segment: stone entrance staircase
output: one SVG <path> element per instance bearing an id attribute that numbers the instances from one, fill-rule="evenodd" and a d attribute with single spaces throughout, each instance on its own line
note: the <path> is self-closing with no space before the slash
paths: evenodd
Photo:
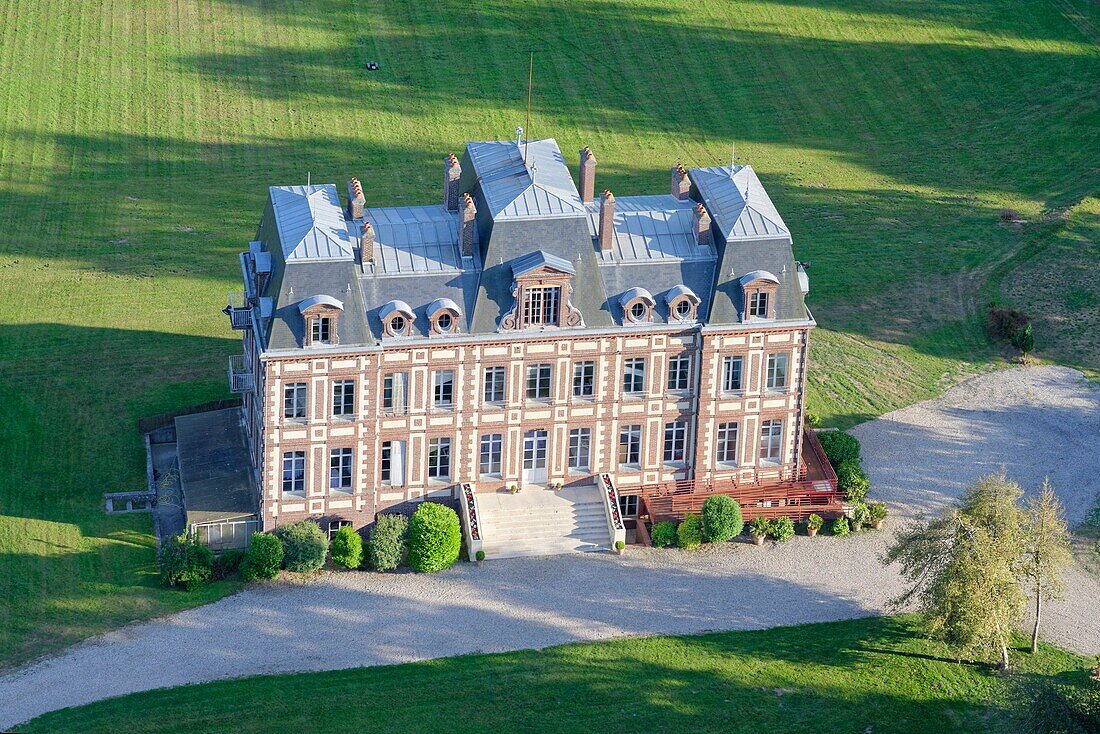
<path id="1" fill-rule="evenodd" d="M 477 501 L 486 559 L 526 556 L 552 555 L 573 552 L 611 550 L 611 540 L 604 500 L 596 485 L 555 489 L 528 486 L 515 495 L 507 493 L 478 493 Z"/>

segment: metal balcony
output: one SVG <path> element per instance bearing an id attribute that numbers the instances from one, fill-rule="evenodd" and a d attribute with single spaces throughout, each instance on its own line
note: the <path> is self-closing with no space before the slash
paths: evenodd
<path id="1" fill-rule="evenodd" d="M 255 385 L 254 378 L 251 368 L 244 355 L 234 355 L 229 358 L 228 378 L 231 392 L 238 393 L 250 392 L 254 390 Z"/>
<path id="2" fill-rule="evenodd" d="M 245 330 L 251 327 L 251 306 L 244 293 L 239 291 L 229 293 L 228 304 L 224 311 L 230 318 L 231 327 L 235 330 Z"/>

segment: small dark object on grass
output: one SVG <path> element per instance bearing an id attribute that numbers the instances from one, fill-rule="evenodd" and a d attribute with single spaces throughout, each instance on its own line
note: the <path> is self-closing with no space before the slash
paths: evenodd
<path id="1" fill-rule="evenodd" d="M 379 70 L 379 66 L 377 62 L 373 61 L 367 62 L 366 69 L 369 71 L 375 71 Z"/>

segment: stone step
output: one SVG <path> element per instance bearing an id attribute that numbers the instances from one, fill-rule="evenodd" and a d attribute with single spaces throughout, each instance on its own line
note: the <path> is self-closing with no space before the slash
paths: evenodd
<path id="1" fill-rule="evenodd" d="M 544 556 L 565 554 L 575 552 L 586 552 L 609 551 L 610 547 L 606 544 L 572 542 L 566 543 L 507 543 L 486 545 L 484 549 L 486 559 L 533 556 Z"/>
<path id="2" fill-rule="evenodd" d="M 491 543 L 508 541 L 509 542 L 563 539 L 578 539 L 596 542 L 607 542 L 610 536 L 608 529 L 566 529 L 562 530 L 550 529 L 549 530 L 525 532 L 512 534 L 508 533 L 492 533 L 484 536 L 485 541 Z"/>
<path id="3" fill-rule="evenodd" d="M 504 518 L 495 518 L 481 517 L 483 524 L 501 528 L 516 527 L 526 527 L 532 525 L 562 526 L 608 524 L 605 514 L 595 514 L 579 516 L 549 516 L 533 514 L 520 516 Z"/>

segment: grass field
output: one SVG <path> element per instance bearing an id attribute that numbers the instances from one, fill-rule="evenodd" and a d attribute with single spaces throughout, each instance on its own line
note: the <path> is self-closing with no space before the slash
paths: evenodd
<path id="1" fill-rule="evenodd" d="M 18 729 L 27 732 L 79 731 L 85 734 L 125 732 L 300 732 L 367 731 L 530 732 L 755 732 L 767 731 L 876 732 L 1018 732 L 1022 685 L 1037 675 L 1051 677 L 1070 686 L 1086 684 L 1087 660 L 1045 646 L 1037 657 L 1017 650 L 1012 657 L 1020 669 L 1014 677 L 999 676 L 984 665 L 954 662 L 943 647 L 919 638 L 910 618 L 868 619 L 767 630 L 680 637 L 641 638 L 493 655 L 475 655 L 404 665 L 286 676 L 251 678 L 137 694 L 45 715 Z"/>
<path id="2" fill-rule="evenodd" d="M 995 296 L 1027 304 L 1041 286 L 1043 302 L 1077 320 L 1038 338 L 1042 356 L 1096 368 L 1095 280 L 1079 269 L 1052 283 L 1019 275 L 1052 262 L 1088 267 L 1081 250 L 1095 252 L 1100 121 L 1100 7 L 1089 0 L 839 0 L 562 2 L 549 0 L 420 3 L 412 0 L 0 0 L 0 384 L 0 668 L 126 622 L 200 603 L 227 591 L 224 586 L 191 597 L 156 587 L 148 518 L 104 518 L 100 493 L 141 487 L 145 469 L 136 418 L 224 396 L 224 358 L 240 346 L 219 311 L 236 278 L 236 255 L 253 235 L 268 184 L 363 179 L 373 204 L 416 203 L 438 199 L 442 156 L 471 138 L 508 138 L 523 118 L 527 50 L 536 51 L 532 134 L 556 137 L 565 152 L 590 144 L 599 158 L 598 183 L 624 195 L 665 189 L 669 164 L 721 164 L 735 139 L 739 159 L 753 162 L 795 235 L 796 256 L 812 261 L 810 305 L 821 325 L 813 347 L 811 408 L 834 425 L 846 425 L 934 394 L 956 378 L 1003 362 L 980 328 L 983 301 Z M 1006 206 L 1037 222 L 1047 211 L 1072 209 L 1059 232 L 1001 227 L 996 213 Z M 1093 290 L 1065 289 L 1083 279 Z M 362 71 L 375 58 L 382 71 Z"/>

